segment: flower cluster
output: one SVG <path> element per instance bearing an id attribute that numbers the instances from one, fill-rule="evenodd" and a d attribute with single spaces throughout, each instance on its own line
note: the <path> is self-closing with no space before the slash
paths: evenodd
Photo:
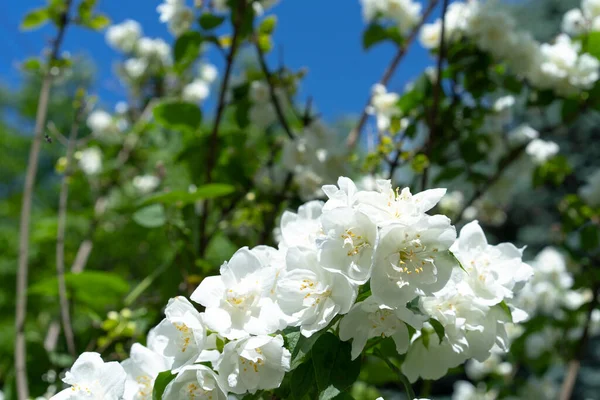
<path id="1" fill-rule="evenodd" d="M 563 17 L 562 24 L 562 30 L 566 33 L 572 36 L 576 36 L 593 31 L 600 31 L 600 1 L 596 0 L 583 0 L 580 8 L 575 8 L 567 11 Z"/>
<path id="2" fill-rule="evenodd" d="M 124 387 L 125 399 L 149 398 L 154 381 L 160 372 L 169 371 L 177 376 L 165 387 L 163 398 L 225 398 L 227 393 L 241 394 L 277 388 L 290 367 L 291 353 L 284 345 L 282 329 L 295 327 L 307 338 L 338 323 L 340 340 L 352 341 L 352 358 L 358 358 L 371 338 L 392 337 L 399 354 L 407 353 L 402 369 L 412 382 L 418 378 L 435 379 L 444 375 L 448 369 L 470 358 L 486 360 L 495 345 L 505 350 L 508 344 L 504 324 L 511 321 L 507 304 L 532 275 L 532 269 L 521 261 L 521 251 L 511 244 L 489 245 L 477 221 L 466 225 L 457 239 L 455 230 L 447 216 L 427 214 L 444 197 L 445 189 L 432 189 L 413 195 L 408 188 L 394 190 L 389 180 L 378 180 L 376 190 L 360 190 L 351 179 L 340 177 L 337 185 L 325 185 L 322 189 L 328 198 L 327 202 L 311 201 L 301 206 L 297 213 L 287 211 L 281 216 L 279 247 L 241 248 L 221 266 L 219 275 L 205 278 L 191 296 L 192 301 L 204 307 L 201 313 L 184 296 L 170 299 L 165 311 L 165 319 L 149 332 L 146 348 L 139 344 L 133 346 L 130 358 L 120 365 L 95 363 L 86 374 L 66 380 L 77 390 L 87 390 L 95 396 L 112 397 L 108 393 Z M 108 369 L 114 377 L 110 387 L 95 378 Z"/>
<path id="3" fill-rule="evenodd" d="M 167 23 L 169 31 L 174 35 L 178 36 L 187 31 L 191 26 L 193 22 L 194 16 L 192 9 L 185 5 L 186 0 L 166 0 L 156 8 L 160 15 L 160 22 Z"/>
<path id="4" fill-rule="evenodd" d="M 551 89 L 560 94 L 569 94 L 582 90 L 589 89 L 598 78 L 600 63 L 596 58 L 587 53 L 582 53 L 581 45 L 564 34 L 559 35 L 553 43 L 540 44 L 527 32 L 518 30 L 516 21 L 507 11 L 503 10 L 494 2 L 471 1 L 466 3 L 460 2 L 451 3 L 445 17 L 445 39 L 447 43 L 453 43 L 465 38 L 472 40 L 480 50 L 488 52 L 498 60 L 504 62 L 518 75 L 529 80 L 532 85 L 541 89 Z M 441 19 L 431 24 L 425 24 L 422 29 L 420 35 L 422 45 L 427 48 L 435 48 L 439 46 L 442 26 Z M 596 1 L 584 1 L 584 8 L 589 15 L 594 15 L 596 8 L 592 5 Z"/>
<path id="5" fill-rule="evenodd" d="M 399 29 L 402 33 L 406 33 L 415 26 L 419 22 L 421 10 L 421 3 L 411 0 L 361 0 L 363 8 L 363 15 L 365 20 L 369 22 L 379 17 L 383 17 L 392 21 Z"/>

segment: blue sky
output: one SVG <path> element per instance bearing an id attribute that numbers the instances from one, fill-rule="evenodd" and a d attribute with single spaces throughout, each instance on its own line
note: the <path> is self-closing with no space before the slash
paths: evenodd
<path id="1" fill-rule="evenodd" d="M 392 45 L 384 44 L 365 52 L 361 49 L 361 37 L 364 25 L 358 0 L 283 0 L 271 11 L 277 15 L 279 21 L 275 36 L 275 46 L 283 45 L 284 61 L 291 68 L 307 67 L 309 71 L 302 88 L 301 97 L 311 95 L 320 112 L 329 121 L 348 114 L 358 114 L 363 107 L 372 84 L 378 80 L 396 50 Z M 27 10 L 44 5 L 45 0 L 25 0 L 21 1 L 6 1 L 0 16 L 0 33 L 4 38 L 0 60 L 0 83 L 17 88 L 19 81 L 18 63 L 30 56 L 37 55 L 54 35 L 54 29 L 47 27 L 31 32 L 20 32 L 18 27 Z M 95 60 L 97 81 L 93 89 L 99 96 L 102 104 L 108 107 L 125 98 L 125 91 L 112 73 L 112 69 L 119 56 L 107 46 L 103 34 L 75 27 L 68 30 L 63 48 L 73 54 L 84 54 Z M 161 0 L 98 0 L 98 10 L 108 14 L 115 24 L 127 18 L 137 19 L 142 25 L 146 36 L 163 38 L 172 44 L 173 39 L 164 25 L 159 22 L 156 7 Z M 391 90 L 401 91 L 405 83 L 419 75 L 426 66 L 433 63 L 425 51 L 416 44 L 412 48 L 396 73 L 390 85 Z M 221 67 L 221 56 L 209 53 L 210 61 Z M 277 64 L 277 50 L 269 56 L 269 63 L 274 68 Z"/>

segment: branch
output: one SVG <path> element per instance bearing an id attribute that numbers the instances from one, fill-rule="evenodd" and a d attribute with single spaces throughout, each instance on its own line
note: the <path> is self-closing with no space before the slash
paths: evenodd
<path id="1" fill-rule="evenodd" d="M 52 120 L 47 123 L 47 127 L 63 146 L 67 147 L 68 145 L 68 141 L 66 137 L 60 132 Z"/>
<path id="2" fill-rule="evenodd" d="M 57 35 L 48 58 L 48 70 L 43 78 L 37 110 L 33 141 L 30 150 L 25 180 L 20 219 L 19 248 L 19 255 L 17 275 L 15 325 L 15 361 L 16 387 L 17 395 L 19 400 L 26 400 L 29 396 L 26 362 L 26 340 L 24 332 L 27 310 L 28 265 L 29 249 L 29 240 L 32 196 L 36 177 L 41 144 L 46 123 L 52 79 L 50 72 L 50 66 L 56 60 L 68 23 L 68 15 L 72 0 L 65 0 L 65 8 L 59 22 Z"/>
<path id="3" fill-rule="evenodd" d="M 433 11 L 439 0 L 431 0 L 428 6 L 424 12 L 421 21 L 415 26 L 399 49 L 398 52 L 392 60 L 389 66 L 388 66 L 379 82 L 379 84 L 386 86 L 400 62 L 404 57 L 409 47 L 416 37 L 421 27 L 426 21 L 429 16 Z M 350 133 L 347 139 L 346 143 L 349 148 L 353 148 L 357 143 L 368 116 L 367 110 L 371 103 L 372 96 L 371 94 L 362 112 L 357 125 Z"/>
<path id="4" fill-rule="evenodd" d="M 212 180 L 212 171 L 216 163 L 216 159 L 218 151 L 218 136 L 220 124 L 224 113 L 225 105 L 225 99 L 233 67 L 234 61 L 239 45 L 239 35 L 245 12 L 246 2 L 241 2 L 238 10 L 232 10 L 232 12 L 237 12 L 233 28 L 233 33 L 231 47 L 226 60 L 226 65 L 224 77 L 221 83 L 220 91 L 214 124 L 211 132 L 210 149 L 207 156 L 205 183 L 209 184 Z M 199 254 L 203 257 L 208 243 L 208 239 L 206 234 L 209 210 L 209 201 L 202 201 L 202 211 L 200 233 Z"/>
<path id="5" fill-rule="evenodd" d="M 559 400 L 569 400 L 571 397 L 581 364 L 581 359 L 584 357 L 587 344 L 589 340 L 589 333 L 593 311 L 595 310 L 598 305 L 598 297 L 600 294 L 600 284 L 596 283 L 595 282 L 593 290 L 593 297 L 590 303 L 587 311 L 586 318 L 582 335 L 575 352 L 574 357 L 569 363 L 566 375 L 561 388 Z"/>
<path id="6" fill-rule="evenodd" d="M 442 11 L 441 33 L 439 47 L 439 53 L 437 61 L 437 73 L 435 85 L 433 89 L 433 102 L 429 117 L 429 134 L 425 149 L 425 154 L 428 160 L 430 160 L 431 156 L 431 152 L 433 147 L 438 124 L 437 120 L 439 111 L 440 99 L 440 95 L 442 91 L 442 73 L 443 63 L 446 56 L 445 34 L 446 18 L 446 13 L 448 5 L 448 0 L 443 0 Z M 425 190 L 427 185 L 429 166 L 427 166 L 426 165 L 421 178 L 421 190 Z M 429 161 L 428 162 L 429 165 L 432 163 Z"/>
<path id="7" fill-rule="evenodd" d="M 77 138 L 79 127 L 85 108 L 83 104 L 83 99 L 79 99 L 82 103 L 77 108 L 76 113 L 68 140 L 68 144 L 66 156 L 67 164 L 61 185 L 59 198 L 58 219 L 56 250 L 56 263 L 59 298 L 61 318 L 68 350 L 73 357 L 77 356 L 71 320 L 67 295 L 67 290 L 64 273 L 65 273 L 64 257 L 65 247 L 65 236 L 67 213 L 69 180 L 72 174 L 73 155 L 77 144 Z"/>
<path id="8" fill-rule="evenodd" d="M 256 37 L 254 41 L 256 47 L 259 61 L 267 82 L 271 99 L 278 118 L 281 124 L 289 138 L 293 140 L 294 139 L 294 135 L 288 124 L 284 114 L 281 106 L 275 92 L 275 88 L 273 82 L 273 76 L 268 67 L 265 57 L 264 53 L 261 48 Z"/>

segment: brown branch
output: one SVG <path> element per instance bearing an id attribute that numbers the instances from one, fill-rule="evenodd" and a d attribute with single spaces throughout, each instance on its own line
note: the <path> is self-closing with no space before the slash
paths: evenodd
<path id="1" fill-rule="evenodd" d="M 273 76 L 268 67 L 263 50 L 261 48 L 259 43 L 256 37 L 254 41 L 258 56 L 258 59 L 266 79 L 269 90 L 270 96 L 277 116 L 284 130 L 290 139 L 294 140 L 294 135 L 289 125 L 288 124 L 280 103 L 277 97 L 273 81 Z"/>
<path id="2" fill-rule="evenodd" d="M 390 63 L 379 82 L 382 85 L 387 85 L 397 67 L 406 54 L 408 49 L 413 41 L 414 41 L 420 29 L 436 6 L 439 0 L 431 0 L 424 12 L 421 20 L 413 29 L 409 34 Z M 367 110 L 371 103 L 372 96 L 371 94 L 362 112 L 357 125 L 350 133 L 347 139 L 346 143 L 349 148 L 353 148 L 357 143 L 364 125 L 366 122 L 368 117 Z"/>
<path id="3" fill-rule="evenodd" d="M 226 66 L 223 80 L 221 83 L 220 91 L 214 124 L 211 133 L 210 148 L 207 157 L 205 183 L 210 183 L 212 180 L 212 172 L 217 161 L 218 147 L 218 138 L 219 128 L 223 117 L 226 104 L 225 99 L 233 67 L 234 61 L 239 45 L 239 36 L 246 9 L 246 2 L 241 2 L 238 9 L 231 10 L 237 14 L 234 23 L 231 47 L 226 60 Z M 203 257 L 208 244 L 207 231 L 207 227 L 210 203 L 203 200 L 201 209 L 202 213 L 200 227 L 200 232 L 199 255 Z"/>
<path id="4" fill-rule="evenodd" d="M 26 361 L 26 349 L 25 326 L 27 310 L 28 267 L 31 206 L 39 158 L 40 149 L 47 117 L 52 79 L 50 72 L 51 66 L 56 59 L 68 24 L 68 15 L 72 0 L 65 0 L 65 8 L 58 24 L 58 31 L 48 58 L 48 70 L 43 78 L 37 110 L 34 135 L 29 155 L 23 195 L 20 219 L 19 248 L 16 295 L 15 342 L 15 359 L 16 387 L 17 395 L 19 400 L 26 400 L 29 396 Z"/>
<path id="5" fill-rule="evenodd" d="M 421 190 L 425 190 L 427 186 L 428 176 L 431 154 L 438 127 L 438 119 L 440 100 L 440 95 L 442 92 L 442 81 L 443 63 L 446 56 L 445 31 L 446 21 L 446 13 L 448 5 L 448 0 L 443 0 L 442 11 L 441 30 L 439 48 L 439 52 L 437 62 L 437 73 L 435 85 L 433 88 L 433 100 L 429 118 L 429 135 L 425 147 L 425 154 L 428 160 L 428 165 L 425 166 L 421 179 Z"/>
<path id="6" fill-rule="evenodd" d="M 590 303 L 587 311 L 586 318 L 581 338 L 578 343 L 573 359 L 569 362 L 566 375 L 561 388 L 559 400 L 570 400 L 576 382 L 582 359 L 583 359 L 589 338 L 591 321 L 593 312 L 598 305 L 598 298 L 600 294 L 600 284 L 596 283 L 595 282 L 593 290 L 593 297 Z"/>
<path id="7" fill-rule="evenodd" d="M 77 143 L 77 137 L 81 120 L 85 109 L 82 98 L 75 101 L 83 102 L 77 108 L 74 120 L 72 125 L 67 147 L 66 160 L 67 161 L 65 173 L 62 180 L 59 199 L 57 237 L 56 248 L 56 263 L 59 299 L 61 319 L 69 353 L 74 357 L 76 356 L 76 350 L 75 343 L 71 321 L 65 276 L 64 254 L 65 250 L 65 236 L 67 215 L 68 195 L 69 181 L 73 172 L 73 157 Z"/>

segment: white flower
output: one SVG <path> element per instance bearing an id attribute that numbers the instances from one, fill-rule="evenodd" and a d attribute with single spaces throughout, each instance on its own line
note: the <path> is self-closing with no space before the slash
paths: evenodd
<path id="1" fill-rule="evenodd" d="M 319 240 L 319 260 L 322 266 L 328 271 L 341 273 L 353 282 L 361 284 L 368 280 L 371 272 L 373 252 L 377 238 L 377 227 L 365 213 L 347 207 L 334 209 L 324 213 L 321 218 L 322 228 L 325 233 L 325 237 Z"/>
<path id="2" fill-rule="evenodd" d="M 457 240 L 450 249 L 460 262 L 465 272 L 459 285 L 468 284 L 474 295 L 484 304 L 491 306 L 499 303 L 503 300 L 512 298 L 514 292 L 520 290 L 533 275 L 533 269 L 528 265 L 522 262 L 522 251 L 509 243 L 504 243 L 494 246 L 488 244 L 484 233 L 477 221 L 473 221 L 463 227 Z"/>
<path id="3" fill-rule="evenodd" d="M 554 44 L 542 44 L 540 48 L 544 60 L 541 66 L 542 72 L 552 79 L 562 79 L 568 77 L 569 73 L 575 66 L 577 62 L 579 46 L 570 40 L 570 39 L 567 35 L 561 34 L 556 39 Z"/>
<path id="4" fill-rule="evenodd" d="M 182 96 L 184 100 L 195 103 L 203 101 L 209 96 L 210 90 L 209 84 L 205 81 L 200 79 L 195 79 L 190 83 L 185 86 L 182 91 Z"/>
<path id="5" fill-rule="evenodd" d="M 159 178 L 153 175 L 142 175 L 134 177 L 133 182 L 133 186 L 140 192 L 144 194 L 149 193 L 155 190 L 158 186 L 160 182 Z"/>
<path id="6" fill-rule="evenodd" d="M 395 21 L 402 33 L 407 33 L 420 21 L 421 4 L 412 0 L 387 0 L 386 3 L 384 12 L 385 16 L 390 18 Z"/>
<path id="7" fill-rule="evenodd" d="M 371 283 L 372 293 L 384 304 L 388 306 L 403 306 L 419 294 L 423 293 L 428 294 L 440 290 L 447 282 L 456 263 L 448 250 L 456 238 L 455 228 L 450 225 L 450 221 L 447 217 L 440 215 L 432 216 L 424 215 L 412 224 L 394 223 L 381 228 L 379 243 L 375 251 Z"/>
<path id="8" fill-rule="evenodd" d="M 598 80 L 599 76 L 600 61 L 589 54 L 585 53 L 580 55 L 574 68 L 569 77 L 569 83 L 577 88 L 584 89 L 591 89 L 596 81 Z"/>
<path id="9" fill-rule="evenodd" d="M 495 373 L 506 377 L 510 376 L 513 370 L 512 364 L 502 361 L 501 353 L 498 348 L 493 348 L 492 353 L 489 358 L 482 362 L 472 359 L 467 362 L 465 366 L 465 371 L 468 377 L 473 380 L 480 380 L 490 374 Z"/>
<path id="10" fill-rule="evenodd" d="M 218 75 L 218 71 L 216 67 L 214 65 L 206 63 L 202 63 L 199 68 L 199 78 L 208 83 L 213 83 L 216 79 Z"/>
<path id="11" fill-rule="evenodd" d="M 79 165 L 80 167 L 86 175 L 93 175 L 97 174 L 101 171 L 102 165 L 102 154 L 99 148 L 95 147 L 91 147 L 82 151 L 76 155 L 79 159 Z"/>
<path id="12" fill-rule="evenodd" d="M 268 103 L 270 100 L 270 93 L 268 85 L 264 82 L 260 81 L 253 81 L 250 86 L 249 96 L 252 102 L 260 104 Z"/>
<path id="13" fill-rule="evenodd" d="M 511 123 L 513 118 L 513 114 L 512 109 L 515 103 L 515 98 L 510 95 L 498 98 L 493 105 L 493 110 L 495 111 L 496 115 L 495 115 L 499 122 L 500 126 Z"/>
<path id="14" fill-rule="evenodd" d="M 137 52 L 138 55 L 147 59 L 151 61 L 157 61 L 163 64 L 170 64 L 171 60 L 171 48 L 163 39 L 157 38 L 154 39 L 146 37 L 143 37 L 138 41 Z"/>
<path id="15" fill-rule="evenodd" d="M 387 0 L 360 0 L 360 2 L 362 7 L 362 11 L 363 17 L 366 22 L 371 22 L 375 17 L 378 13 L 383 11 Z"/>
<path id="16" fill-rule="evenodd" d="M 543 164 L 559 152 L 559 146 L 554 142 L 550 141 L 546 141 L 539 139 L 533 139 L 527 146 L 525 150 L 527 154 L 531 157 L 534 164 L 539 165 Z"/>
<path id="17" fill-rule="evenodd" d="M 456 353 L 445 339 L 440 343 L 438 336 L 431 329 L 425 332 L 428 336 L 428 347 L 423 342 L 423 336 L 418 332 L 416 334 L 403 362 L 401 368 L 402 372 L 407 376 L 411 383 L 416 381 L 418 378 L 435 380 L 440 378 L 446 374 L 449 368 L 455 367 L 462 363 L 467 357 L 463 354 Z"/>
<path id="18" fill-rule="evenodd" d="M 106 32 L 106 39 L 110 46 L 118 50 L 128 53 L 132 52 L 135 48 L 137 42 L 140 38 L 142 33 L 142 28 L 138 22 L 129 19 L 120 24 L 109 27 Z"/>
<path id="19" fill-rule="evenodd" d="M 581 4 L 581 7 L 586 18 L 591 19 L 595 18 L 600 16 L 600 0 L 583 0 Z"/>
<path id="20" fill-rule="evenodd" d="M 447 214 L 452 215 L 456 214 L 462 209 L 464 202 L 464 196 L 462 192 L 458 191 L 451 191 L 453 192 L 446 193 L 439 202 L 439 206 L 442 211 Z"/>
<path id="21" fill-rule="evenodd" d="M 119 115 L 124 115 L 128 113 L 129 111 L 129 106 L 126 102 L 122 101 L 120 101 L 116 103 L 115 108 L 115 112 Z"/>
<path id="22" fill-rule="evenodd" d="M 586 32 L 587 28 L 587 22 L 581 10 L 577 8 L 568 11 L 564 14 L 561 26 L 562 31 L 572 36 L 577 36 L 582 34 Z"/>
<path id="23" fill-rule="evenodd" d="M 120 400 L 124 394 L 126 374 L 122 366 L 117 362 L 112 362 L 104 363 L 99 354 L 92 352 L 84 352 L 78 358 L 73 365 L 71 369 L 67 372 L 63 381 L 72 386 L 55 395 L 50 399 L 57 400 L 97 399 L 100 400 Z"/>
<path id="24" fill-rule="evenodd" d="M 387 92 L 386 87 L 380 84 L 373 85 L 371 103 L 368 109 L 369 113 L 376 116 L 377 124 L 377 129 L 380 131 L 386 131 L 390 126 L 392 117 L 400 116 L 402 111 L 398 108 L 397 103 L 399 99 L 399 94 Z"/>
<path id="25" fill-rule="evenodd" d="M 136 80 L 143 76 L 148 68 L 148 64 L 147 60 L 140 58 L 130 58 L 125 61 L 123 66 L 125 74 L 131 79 Z"/>
<path id="26" fill-rule="evenodd" d="M 219 376 L 229 391 L 238 394 L 242 394 L 247 392 L 254 393 L 258 390 L 267 389 L 274 389 L 280 386 L 285 373 L 290 369 L 291 354 L 284 346 L 282 335 L 272 336 L 261 335 L 230 342 L 225 345 L 222 355 L 215 364 L 215 369 L 219 372 Z"/>
<path id="27" fill-rule="evenodd" d="M 465 381 L 458 381 L 454 383 L 454 391 L 452 395 L 452 400 L 496 400 L 498 393 L 493 390 L 487 391 L 485 384 L 481 384 L 476 387 L 469 382 Z"/>
<path id="28" fill-rule="evenodd" d="M 509 142 L 513 145 L 522 145 L 531 141 L 539 137 L 539 132 L 527 124 L 522 124 L 511 130 L 508 134 L 508 138 Z"/>
<path id="29" fill-rule="evenodd" d="M 587 177 L 586 184 L 579 189 L 579 194 L 584 201 L 591 207 L 596 207 L 600 206 L 600 169 L 596 169 L 592 174 Z"/>
<path id="30" fill-rule="evenodd" d="M 395 309 L 379 304 L 372 296 L 362 302 L 356 303 L 348 313 L 344 316 L 340 322 L 340 329 L 339 334 L 341 340 L 346 341 L 352 339 L 352 359 L 356 359 L 361 353 L 368 339 L 376 337 L 390 337 L 394 340 L 398 353 L 402 354 L 406 352 L 410 343 L 410 337 L 407 325 L 409 325 L 416 329 L 420 329 L 423 323 L 423 319 L 404 307 Z"/>
<path id="31" fill-rule="evenodd" d="M 343 275 L 326 271 L 319 265 L 316 251 L 304 248 L 289 248 L 286 258 L 287 269 L 281 274 L 277 286 L 277 299 L 282 311 L 292 319 L 293 325 L 300 326 L 302 334 L 307 337 L 326 327 L 337 314 L 344 314 L 349 311 L 357 296 L 357 287 L 353 285 Z"/>
<path id="32" fill-rule="evenodd" d="M 226 392 L 222 387 L 216 374 L 209 368 L 200 364 L 185 366 L 175 378 L 166 387 L 162 397 L 163 400 L 227 400 L 227 396 Z"/>
<path id="33" fill-rule="evenodd" d="M 285 316 L 281 312 L 278 306 L 272 299 L 270 293 L 277 278 L 277 268 L 262 263 L 260 258 L 245 246 L 236 252 L 229 261 L 221 266 L 220 275 L 205 278 L 191 296 L 192 300 L 206 307 L 204 318 L 209 328 L 229 339 L 236 339 L 245 337 L 251 334 L 270 334 L 286 326 Z"/>
<path id="34" fill-rule="evenodd" d="M 104 111 L 100 110 L 96 110 L 89 115 L 87 119 L 87 126 L 92 130 L 94 134 L 101 134 L 110 131 L 113 125 L 113 121 L 112 116 L 108 113 Z"/>
<path id="35" fill-rule="evenodd" d="M 124 360 L 121 364 L 127 375 L 127 379 L 125 385 L 124 400 L 148 400 L 152 399 L 152 393 L 155 380 L 159 373 L 170 370 L 171 366 L 169 360 L 136 342 L 131 348 L 130 353 L 130 358 Z"/>
<path id="36" fill-rule="evenodd" d="M 176 36 L 178 36 L 187 31 L 190 27 L 193 20 L 193 13 L 191 9 L 187 7 L 184 0 L 163 0 L 166 2 L 157 6 L 157 10 L 160 14 L 160 21 L 164 23 L 168 23 L 169 30 Z"/>
<path id="37" fill-rule="evenodd" d="M 172 365 L 171 370 L 176 372 L 182 367 L 200 361 L 210 361 L 215 359 L 218 354 L 215 350 L 208 350 L 207 347 L 214 347 L 208 345 L 208 339 L 203 317 L 186 298 L 179 296 L 169 300 L 168 304 L 165 310 L 165 318 L 154 328 L 150 332 L 148 336 L 148 344 L 150 349 L 168 359 Z"/>
<path id="38" fill-rule="evenodd" d="M 321 226 L 320 217 L 322 213 L 323 205 L 323 201 L 311 201 L 304 204 L 298 208 L 298 212 L 294 213 L 286 210 L 282 215 L 280 225 L 281 242 L 279 244 L 279 248 L 286 248 L 296 246 L 316 249 L 316 239 L 323 234 Z"/>
<path id="39" fill-rule="evenodd" d="M 424 48 L 429 49 L 433 49 L 438 48 L 440 43 L 441 37 L 441 20 L 438 19 L 433 23 L 423 25 L 420 31 L 419 38 L 420 42 Z"/>

